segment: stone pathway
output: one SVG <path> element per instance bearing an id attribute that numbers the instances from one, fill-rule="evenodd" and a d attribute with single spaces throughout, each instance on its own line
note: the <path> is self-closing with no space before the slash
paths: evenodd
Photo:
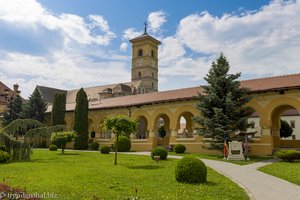
<path id="1" fill-rule="evenodd" d="M 228 177 L 235 182 L 245 189 L 251 199 L 262 200 L 296 200 L 300 199 L 300 186 L 261 172 L 257 170 L 257 168 L 270 164 L 279 160 L 275 159 L 272 159 L 251 164 L 243 166 L 226 162 L 205 159 L 201 159 L 206 165 L 224 175 Z M 144 155 L 150 155 L 150 152 L 133 152 L 127 154 Z M 179 159 L 183 157 L 181 156 L 169 155 L 168 158 L 172 158 Z"/>

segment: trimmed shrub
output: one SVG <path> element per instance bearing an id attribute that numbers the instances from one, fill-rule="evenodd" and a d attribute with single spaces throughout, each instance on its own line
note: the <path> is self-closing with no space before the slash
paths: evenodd
<path id="1" fill-rule="evenodd" d="M 5 151 L 6 151 L 6 149 L 5 145 L 0 145 L 0 150 Z"/>
<path id="2" fill-rule="evenodd" d="M 90 149 L 93 150 L 98 150 L 99 148 L 99 143 L 97 142 L 92 142 L 90 145 Z"/>
<path id="3" fill-rule="evenodd" d="M 126 152 L 130 151 L 131 147 L 131 142 L 129 138 L 125 136 L 121 136 L 119 137 L 118 146 L 118 152 Z M 116 147 L 116 143 L 117 144 L 115 140 L 114 145 L 114 147 Z"/>
<path id="4" fill-rule="evenodd" d="M 291 162 L 291 163 L 295 161 L 293 160 L 300 159 L 300 151 L 294 150 L 281 150 L 277 152 L 276 151 L 276 156 L 279 158 L 283 159 L 286 162 Z"/>
<path id="5" fill-rule="evenodd" d="M 165 148 L 161 147 L 157 147 L 153 149 L 151 153 L 151 157 L 154 161 L 154 156 L 160 156 L 161 161 L 162 160 L 166 160 L 168 155 L 168 152 Z"/>
<path id="6" fill-rule="evenodd" d="M 0 163 L 5 163 L 9 161 L 11 157 L 7 152 L 0 150 Z"/>
<path id="7" fill-rule="evenodd" d="M 183 153 L 187 150 L 186 149 L 185 145 L 181 144 L 176 144 L 175 146 L 174 144 L 174 149 L 175 153 Z"/>
<path id="8" fill-rule="evenodd" d="M 189 183 L 203 183 L 207 181 L 207 168 L 205 164 L 200 160 L 192 156 L 187 156 L 183 158 L 178 162 L 178 163 L 175 170 L 175 177 L 178 182 Z"/>
<path id="9" fill-rule="evenodd" d="M 100 150 L 101 154 L 109 154 L 110 152 L 110 147 L 106 146 L 102 146 Z"/>
<path id="10" fill-rule="evenodd" d="M 51 145 L 49 148 L 50 151 L 57 151 L 57 149 L 58 149 L 56 145 Z"/>

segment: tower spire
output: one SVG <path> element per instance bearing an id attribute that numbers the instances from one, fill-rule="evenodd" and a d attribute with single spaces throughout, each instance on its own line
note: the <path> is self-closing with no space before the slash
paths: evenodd
<path id="1" fill-rule="evenodd" d="M 147 27 L 148 25 L 146 20 L 144 23 L 144 34 L 147 34 Z"/>

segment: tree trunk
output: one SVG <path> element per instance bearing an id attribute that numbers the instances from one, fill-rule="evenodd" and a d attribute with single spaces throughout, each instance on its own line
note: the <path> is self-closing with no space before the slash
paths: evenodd
<path id="1" fill-rule="evenodd" d="M 117 157 L 118 143 L 118 135 L 117 133 L 116 142 L 117 140 L 115 147 L 115 160 L 114 164 L 117 165 Z"/>

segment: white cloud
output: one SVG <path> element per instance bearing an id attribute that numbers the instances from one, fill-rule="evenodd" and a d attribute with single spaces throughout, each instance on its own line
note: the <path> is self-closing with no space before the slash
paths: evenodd
<path id="1" fill-rule="evenodd" d="M 126 52 L 128 47 L 128 43 L 124 42 L 122 44 L 121 42 L 120 49 L 122 52 Z"/>
<path id="2" fill-rule="evenodd" d="M 163 24 L 168 20 L 166 20 L 166 16 L 165 12 L 161 11 L 154 11 L 156 12 L 151 12 L 148 16 L 147 20 L 149 24 L 149 28 L 153 33 L 157 33 L 160 29 Z"/>
<path id="3" fill-rule="evenodd" d="M 192 14 L 182 19 L 179 24 L 175 35 L 162 41 L 162 46 L 160 56 L 162 69 L 159 71 L 165 75 L 187 75 L 192 79 L 197 79 L 199 74 L 207 73 L 213 59 L 222 51 L 227 57 L 232 67 L 232 72 L 243 72 L 243 74 L 270 75 L 276 75 L 290 73 L 299 73 L 300 65 L 300 59 L 299 55 L 300 49 L 300 1 L 284 1 L 276 0 L 256 11 L 247 12 L 245 11 L 241 14 L 225 14 L 221 17 L 217 17 L 205 12 L 198 14 Z"/>
<path id="4" fill-rule="evenodd" d="M 126 29 L 123 33 L 123 36 L 124 40 L 130 40 L 143 34 L 143 33 L 142 31 L 138 31 L 134 28 L 130 28 Z"/>

